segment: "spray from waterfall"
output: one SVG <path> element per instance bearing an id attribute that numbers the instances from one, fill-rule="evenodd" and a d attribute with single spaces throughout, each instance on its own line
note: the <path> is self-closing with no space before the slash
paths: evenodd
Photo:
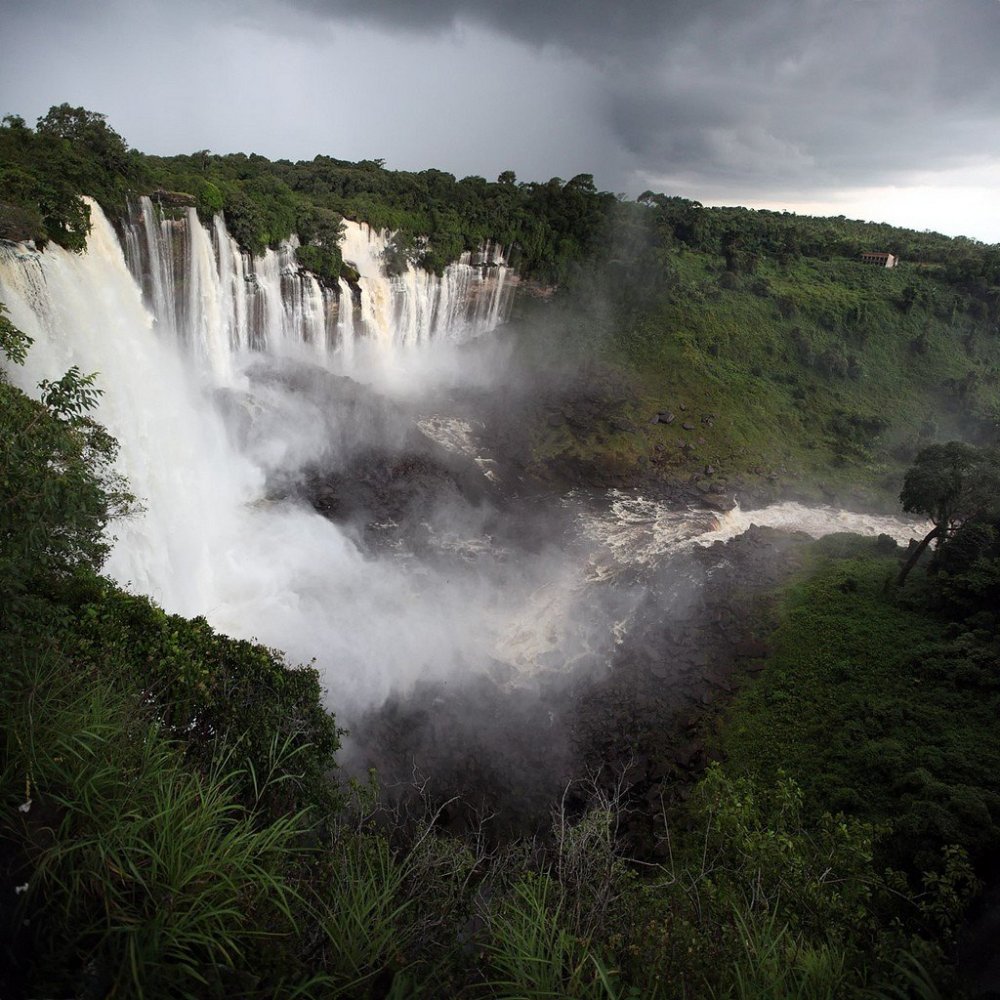
<path id="1" fill-rule="evenodd" d="M 681 525 L 664 509 L 638 508 L 627 498 L 613 498 L 607 513 L 595 518 L 591 504 L 540 512 L 540 530 L 526 515 L 503 535 L 489 501 L 489 462 L 465 462 L 480 483 L 480 500 L 452 491 L 413 521 L 422 547 L 382 552 L 365 547 L 355 526 L 334 524 L 296 494 L 271 489 L 279 472 L 294 476 L 321 456 L 335 475 L 371 474 L 381 489 L 400 450 L 424 427 L 426 448 L 415 464 L 457 439 L 467 454 L 476 450 L 473 426 L 456 439 L 447 421 L 411 413 L 386 418 L 386 402 L 343 372 L 365 379 L 382 366 L 395 368 L 412 393 L 433 383 L 427 372 L 442 359 L 435 347 L 476 338 L 504 320 L 512 286 L 498 250 L 483 248 L 489 266 L 465 257 L 439 277 L 410 269 L 394 279 L 383 274 L 380 259 L 386 236 L 349 223 L 343 251 L 361 277 L 331 289 L 297 267 L 292 242 L 254 259 L 242 253 L 219 218 L 206 228 L 191 209 L 170 219 L 144 199 L 125 223 L 123 242 L 96 205 L 86 254 L 0 245 L 0 294 L 15 324 L 36 339 L 26 366 L 11 373 L 26 390 L 75 366 L 98 373 L 103 395 L 97 416 L 120 441 L 122 468 L 146 513 L 121 523 L 106 570 L 120 583 L 152 597 L 170 611 L 206 617 L 221 630 L 284 649 L 294 663 L 316 660 L 329 688 L 331 704 L 346 718 L 420 682 L 487 675 L 500 687 L 533 682 L 536 673 L 605 668 L 642 592 L 614 569 L 615 555 L 643 545 L 653 563 L 669 554 L 677 539 L 721 530 L 716 521 Z M 816 515 L 791 510 L 769 516 L 787 526 Z M 366 448 L 375 452 L 374 468 L 357 472 L 356 459 Z M 447 463 L 436 452 L 427 474 L 447 473 Z"/>
<path id="2" fill-rule="evenodd" d="M 462 314 L 458 304 L 465 272 L 408 279 L 410 284 L 362 273 L 358 292 L 341 284 L 339 297 L 293 266 L 292 245 L 252 260 L 240 252 L 220 221 L 206 229 L 192 211 L 179 219 L 165 219 L 145 200 L 125 228 L 124 248 L 96 203 L 91 205 L 93 225 L 86 254 L 74 255 L 54 246 L 43 253 L 9 246 L 0 248 L 0 294 L 14 322 L 36 340 L 25 367 L 12 373 L 26 391 L 73 366 L 98 373 L 104 393 L 96 415 L 121 442 L 121 467 L 146 512 L 114 527 L 117 538 L 106 569 L 119 583 L 151 596 L 171 612 L 205 615 L 219 629 L 285 649 L 292 661 L 317 661 L 331 690 L 331 702 L 348 714 L 422 678 L 443 678 L 493 661 L 505 627 L 537 587 L 560 577 L 559 558 L 522 565 L 453 564 L 443 568 L 399 558 L 372 558 L 347 531 L 295 500 L 275 501 L 266 485 L 274 464 L 299 461 L 295 442 L 337 420 L 317 402 L 297 397 L 278 365 L 272 378 L 254 381 L 251 373 L 282 358 L 311 358 L 316 384 L 333 378 L 322 365 L 337 366 L 364 339 L 385 335 L 379 349 L 392 351 L 388 325 L 372 336 L 371 302 L 385 305 L 387 325 L 399 314 L 415 317 L 400 340 L 435 338 L 443 300 L 469 335 L 477 329 L 475 299 Z M 233 415 L 263 428 L 254 451 L 243 451 L 233 430 Z M 381 238 L 367 234 L 374 255 Z"/>

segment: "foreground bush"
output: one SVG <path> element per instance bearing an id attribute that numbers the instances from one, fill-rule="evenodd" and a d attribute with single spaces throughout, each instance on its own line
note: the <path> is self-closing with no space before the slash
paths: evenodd
<path id="1" fill-rule="evenodd" d="M 252 967 L 295 931 L 296 891 L 288 874 L 294 870 L 304 816 L 292 814 L 260 824 L 256 811 L 241 804 L 235 792 L 246 779 L 220 745 L 205 774 L 188 767 L 183 748 L 170 738 L 144 705 L 104 681 L 72 671 L 58 655 L 8 647 L 2 682 L 4 753 L 0 783 L 3 799 L 1 832 L 7 851 L 7 872 L 18 883 L 17 906 L 7 913 L 5 947 L 10 965 L 18 969 L 30 995 L 67 995 L 84 986 L 84 995 L 222 995 L 253 990 L 255 975 L 241 981 L 240 970 L 252 956 Z"/>

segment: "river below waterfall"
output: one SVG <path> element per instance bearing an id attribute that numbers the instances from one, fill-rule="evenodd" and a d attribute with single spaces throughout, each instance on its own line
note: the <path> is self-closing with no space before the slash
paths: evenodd
<path id="1" fill-rule="evenodd" d="M 344 252 L 361 274 L 357 287 L 326 288 L 294 266 L 293 245 L 254 261 L 241 254 L 219 218 L 206 228 L 191 211 L 182 221 L 164 220 L 146 200 L 117 231 L 97 209 L 86 254 L 0 244 L 0 296 L 13 322 L 35 339 L 26 365 L 10 374 L 27 390 L 75 365 L 98 374 L 103 394 L 96 415 L 121 442 L 121 467 L 145 509 L 113 528 L 118 537 L 105 571 L 122 585 L 150 596 L 170 612 L 205 616 L 217 629 L 284 649 L 292 662 L 314 662 L 323 678 L 330 707 L 351 730 L 344 759 L 358 768 L 376 763 L 391 782 L 419 770 L 434 770 L 444 787 L 494 787 L 529 810 L 578 767 L 592 764 L 631 727 L 639 733 L 729 687 L 728 668 L 755 651 L 740 612 L 748 595 L 774 584 L 793 563 L 802 538 L 841 532 L 884 534 L 903 544 L 922 530 L 904 519 L 789 503 L 725 512 L 676 505 L 669 498 L 618 490 L 543 494 L 504 480 L 503 458 L 482 448 L 482 420 L 450 406 L 456 384 L 488 394 L 497 356 L 463 350 L 463 344 L 484 342 L 504 320 L 513 283 L 496 248 L 477 267 L 463 259 L 440 278 L 410 271 L 392 280 L 381 275 L 378 258 L 386 236 L 350 225 Z M 651 775 L 665 775 L 665 763 L 645 761 Z"/>

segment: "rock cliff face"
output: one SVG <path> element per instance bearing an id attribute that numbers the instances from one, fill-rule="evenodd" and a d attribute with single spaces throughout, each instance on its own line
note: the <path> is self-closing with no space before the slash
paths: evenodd
<path id="1" fill-rule="evenodd" d="M 405 264 L 396 276 L 387 276 L 383 259 L 390 235 L 351 221 L 346 222 L 342 254 L 348 266 L 337 285 L 327 285 L 297 263 L 295 238 L 256 258 L 241 251 L 219 215 L 206 227 L 191 205 L 165 191 L 155 200 L 145 197 L 135 204 L 121 226 L 127 261 L 160 328 L 176 338 L 225 382 L 231 370 L 233 353 L 246 350 L 298 356 L 350 369 L 356 350 L 363 345 L 384 352 L 439 339 L 464 340 L 492 331 L 508 317 L 517 279 L 505 261 L 501 247 L 487 244 L 475 254 L 466 253 L 438 276 Z"/>

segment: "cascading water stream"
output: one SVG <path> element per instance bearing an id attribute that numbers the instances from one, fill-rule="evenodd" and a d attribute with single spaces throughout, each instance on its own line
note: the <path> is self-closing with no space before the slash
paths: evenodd
<path id="1" fill-rule="evenodd" d="M 396 278 L 385 275 L 382 262 L 390 236 L 346 220 L 342 254 L 358 271 L 357 291 L 343 278 L 333 290 L 296 264 L 294 239 L 255 258 L 243 253 L 227 231 L 222 216 L 216 216 L 210 230 L 201 223 L 194 209 L 160 209 L 144 196 L 124 224 L 126 259 L 159 326 L 183 342 L 211 370 L 219 384 L 232 384 L 233 354 L 248 350 L 305 358 L 325 366 L 348 370 L 353 365 L 359 337 L 369 341 L 384 362 L 400 350 L 440 340 L 462 341 L 491 332 L 505 320 L 512 300 L 513 284 L 499 248 L 485 245 L 476 266 L 467 252 L 439 277 L 409 265 Z"/>
<path id="2" fill-rule="evenodd" d="M 926 534 L 929 527 L 919 520 L 889 515 L 861 513 L 823 506 L 810 507 L 793 501 L 779 502 L 760 509 L 743 510 L 738 506 L 722 514 L 708 509 L 677 509 L 657 500 L 634 493 L 611 490 L 606 496 L 607 504 L 596 508 L 585 503 L 579 515 L 583 533 L 600 547 L 602 556 L 595 561 L 595 578 L 606 579 L 623 570 L 655 566 L 666 557 L 695 545 L 706 546 L 738 537 L 754 526 L 803 533 L 815 538 L 840 532 L 873 535 L 885 534 L 901 545 Z"/>
<path id="3" fill-rule="evenodd" d="M 381 261 L 389 241 L 386 233 L 372 230 L 369 226 L 347 221 L 342 246 L 343 258 L 356 268 L 360 276 L 361 305 L 360 316 L 363 330 L 383 352 L 416 346 L 437 340 L 463 341 L 493 331 L 506 317 L 512 301 L 513 286 L 501 250 L 487 244 L 479 257 L 482 263 L 474 266 L 471 253 L 462 254 L 460 260 L 448 266 L 440 278 L 410 265 L 397 277 L 385 276 Z"/>

